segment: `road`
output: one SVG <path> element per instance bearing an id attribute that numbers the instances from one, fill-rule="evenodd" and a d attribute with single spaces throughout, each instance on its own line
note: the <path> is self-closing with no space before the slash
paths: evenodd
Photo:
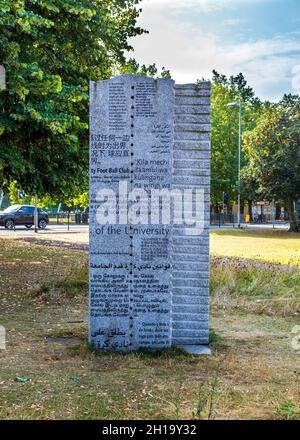
<path id="1" fill-rule="evenodd" d="M 67 225 L 48 225 L 46 229 L 44 230 L 39 229 L 38 232 L 39 235 L 45 235 L 54 233 L 58 234 L 61 233 L 65 234 L 70 233 L 81 233 L 88 232 L 88 225 L 77 225 L 71 224 L 69 231 Z M 3 236 L 15 237 L 20 236 L 32 236 L 36 235 L 34 228 L 28 229 L 24 226 L 17 226 L 15 230 L 7 230 L 0 226 L 0 237 Z"/>

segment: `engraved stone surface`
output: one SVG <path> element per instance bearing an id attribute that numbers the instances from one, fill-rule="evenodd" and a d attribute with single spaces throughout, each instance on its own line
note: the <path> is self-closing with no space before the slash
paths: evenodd
<path id="1" fill-rule="evenodd" d="M 172 80 L 161 79 L 157 80 L 141 76 L 127 75 L 91 84 L 90 157 L 90 211 L 91 215 L 90 236 L 90 303 L 89 336 L 90 343 L 99 349 L 126 350 L 144 348 L 163 348 L 171 345 L 171 225 L 135 224 L 133 209 L 122 209 L 121 202 L 116 208 L 116 215 L 122 218 L 118 225 L 98 225 L 96 215 L 102 200 L 97 193 L 104 188 L 112 188 L 117 194 L 120 181 L 127 185 L 129 191 L 133 190 L 137 192 L 142 189 L 148 193 L 151 189 L 171 188 L 172 178 L 172 150 L 173 144 L 174 84 Z M 121 197 L 119 191 L 119 202 L 127 197 Z M 149 209 L 148 205 L 146 210 L 147 222 Z"/>
<path id="2" fill-rule="evenodd" d="M 89 311 L 89 343 L 98 349 L 129 351 L 144 348 L 154 349 L 177 345 L 196 345 L 208 343 L 209 275 L 209 212 L 210 160 L 210 83 L 175 85 L 172 80 L 147 78 L 142 76 L 125 75 L 104 81 L 92 82 L 90 88 L 90 284 Z M 195 233 L 187 225 L 173 224 L 172 220 L 163 222 L 154 215 L 161 207 L 152 205 L 152 190 L 162 191 L 174 189 L 200 191 L 204 209 L 201 215 L 202 229 Z M 183 214 L 192 215 L 187 209 Z"/>
<path id="3" fill-rule="evenodd" d="M 188 345 L 190 352 L 190 346 L 209 343 L 209 337 L 208 317 L 209 313 L 209 214 L 210 210 L 209 201 L 210 195 L 209 191 L 210 187 L 210 82 L 204 82 L 197 84 L 175 85 L 175 123 L 174 127 L 175 137 L 173 156 L 174 160 L 174 170 L 173 185 L 178 184 L 182 187 L 203 188 L 204 192 L 204 229 L 200 236 L 186 236 L 186 231 L 184 227 L 174 228 L 172 246 L 172 262 L 173 268 L 172 273 L 173 285 L 172 342 L 177 345 Z M 197 173 L 193 173 L 196 168 Z"/>

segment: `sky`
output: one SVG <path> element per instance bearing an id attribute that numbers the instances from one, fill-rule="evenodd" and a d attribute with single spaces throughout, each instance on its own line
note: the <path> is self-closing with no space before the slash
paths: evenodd
<path id="1" fill-rule="evenodd" d="M 177 83 L 195 82 L 199 78 L 211 79 L 213 69 L 228 75 L 235 75 L 242 72 L 249 84 L 261 99 L 275 101 L 281 99 L 284 93 L 300 93 L 300 0 L 142 0 L 140 5 L 143 10 L 137 23 L 150 33 L 132 38 L 130 42 L 135 50 L 129 55 L 142 64 L 156 63 L 158 67 L 164 67 L 169 70 Z"/>

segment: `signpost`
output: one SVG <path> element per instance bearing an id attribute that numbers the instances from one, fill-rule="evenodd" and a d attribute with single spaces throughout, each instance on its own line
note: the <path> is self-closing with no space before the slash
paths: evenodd
<path id="1" fill-rule="evenodd" d="M 35 194 L 35 202 L 34 217 L 35 233 L 39 232 L 38 231 L 38 200 L 36 192 Z"/>

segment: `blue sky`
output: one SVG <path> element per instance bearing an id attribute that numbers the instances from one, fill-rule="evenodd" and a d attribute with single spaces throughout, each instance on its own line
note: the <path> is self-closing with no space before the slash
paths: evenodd
<path id="1" fill-rule="evenodd" d="M 243 72 L 249 84 L 253 87 L 260 98 L 275 101 L 281 98 L 284 93 L 300 93 L 300 0 L 144 0 L 140 3 L 143 10 L 138 24 L 149 30 L 150 34 L 134 38 L 131 42 L 135 49 L 134 56 L 140 63 L 150 64 L 154 62 L 171 70 L 172 75 L 177 82 L 192 82 L 199 78 L 210 78 L 212 68 L 228 75 Z"/>

